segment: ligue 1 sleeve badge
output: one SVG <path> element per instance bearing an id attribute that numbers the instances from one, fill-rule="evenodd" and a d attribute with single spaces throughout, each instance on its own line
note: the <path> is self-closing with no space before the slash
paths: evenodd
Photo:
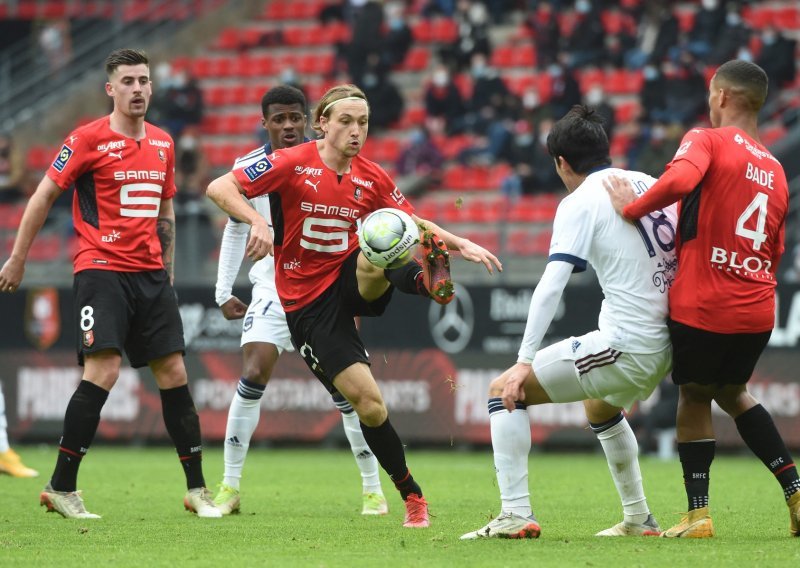
<path id="1" fill-rule="evenodd" d="M 27 295 L 24 325 L 26 337 L 38 350 L 46 350 L 56 342 L 60 335 L 60 312 L 58 292 L 55 288 L 39 288 L 30 290 Z"/>

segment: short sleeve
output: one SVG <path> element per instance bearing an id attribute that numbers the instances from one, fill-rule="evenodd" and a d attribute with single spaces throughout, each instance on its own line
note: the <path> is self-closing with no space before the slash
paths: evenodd
<path id="1" fill-rule="evenodd" d="M 571 199 L 567 198 L 560 203 L 555 216 L 548 261 L 562 261 L 574 265 L 573 272 L 581 272 L 587 269 L 587 261 L 592 243 L 595 212 L 587 200 Z"/>
<path id="2" fill-rule="evenodd" d="M 707 129 L 694 128 L 688 131 L 684 136 L 679 147 L 672 160 L 667 166 L 668 168 L 677 161 L 685 160 L 693 164 L 704 175 L 708 168 L 714 153 L 714 135 Z"/>
<path id="3" fill-rule="evenodd" d="M 73 131 L 64 141 L 54 160 L 47 171 L 47 176 L 63 190 L 70 188 L 78 177 L 87 171 L 90 160 L 90 146 L 87 142 L 86 135 Z"/>
<path id="4" fill-rule="evenodd" d="M 264 155 L 254 162 L 235 168 L 232 172 L 244 190 L 246 197 L 252 198 L 275 191 L 281 187 L 289 160 L 283 159 L 279 152 L 274 152 L 268 155 Z"/>
<path id="5" fill-rule="evenodd" d="M 177 192 L 177 188 L 175 184 L 175 156 L 174 143 L 170 137 L 170 145 L 167 154 L 167 159 L 165 181 L 163 188 L 162 199 L 173 199 Z"/>
<path id="6" fill-rule="evenodd" d="M 384 207 L 400 209 L 410 215 L 414 213 L 415 209 L 388 174 L 384 170 L 380 169 L 380 174 L 378 177 L 378 191 L 379 209 Z"/>

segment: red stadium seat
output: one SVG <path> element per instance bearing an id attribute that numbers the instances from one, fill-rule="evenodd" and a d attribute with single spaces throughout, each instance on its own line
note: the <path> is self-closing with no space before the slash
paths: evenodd
<path id="1" fill-rule="evenodd" d="M 415 46 L 409 50 L 403 63 L 401 66 L 402 69 L 408 71 L 422 71 L 427 69 L 429 60 L 430 53 L 429 50 L 423 47 Z"/>

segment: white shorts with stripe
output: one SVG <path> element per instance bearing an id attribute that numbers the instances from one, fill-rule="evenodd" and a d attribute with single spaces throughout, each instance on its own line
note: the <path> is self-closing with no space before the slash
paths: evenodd
<path id="1" fill-rule="evenodd" d="M 275 345 L 280 353 L 284 351 L 294 351 L 284 311 L 278 299 L 270 296 L 258 295 L 257 288 L 253 290 L 254 295 L 243 320 L 242 329 L 241 346 L 250 343 L 269 343 Z"/>
<path id="2" fill-rule="evenodd" d="M 597 330 L 579 337 L 571 337 L 539 351 L 534 358 L 532 368 L 540 383 L 553 402 L 571 402 L 592 399 L 603 400 L 612 405 L 630 410 L 635 401 L 647 399 L 662 379 L 672 370 L 672 350 L 669 346 L 660 352 L 649 354 L 639 354 L 623 353 L 611 348 Z"/>

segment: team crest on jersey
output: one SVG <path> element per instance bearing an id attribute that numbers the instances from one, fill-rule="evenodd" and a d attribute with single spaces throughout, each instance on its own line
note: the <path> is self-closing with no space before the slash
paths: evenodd
<path id="1" fill-rule="evenodd" d="M 90 347 L 93 345 L 94 341 L 94 335 L 93 330 L 88 330 L 83 332 L 83 345 L 86 347 Z"/>
<path id="2" fill-rule="evenodd" d="M 68 146 L 64 144 L 59 152 L 59 153 L 52 165 L 58 172 L 62 172 L 64 168 L 73 154 L 73 150 Z"/>
<path id="3" fill-rule="evenodd" d="M 363 196 L 363 192 L 361 187 L 357 186 L 356 186 L 354 190 L 354 197 L 355 199 L 360 201 L 361 200 Z"/>
<path id="4" fill-rule="evenodd" d="M 158 148 L 158 155 L 159 159 L 162 163 L 166 163 L 166 155 L 164 150 L 160 148 Z"/>
<path id="5" fill-rule="evenodd" d="M 273 167 L 272 164 L 267 157 L 264 157 L 243 170 L 246 175 L 251 182 L 254 181 Z"/>

